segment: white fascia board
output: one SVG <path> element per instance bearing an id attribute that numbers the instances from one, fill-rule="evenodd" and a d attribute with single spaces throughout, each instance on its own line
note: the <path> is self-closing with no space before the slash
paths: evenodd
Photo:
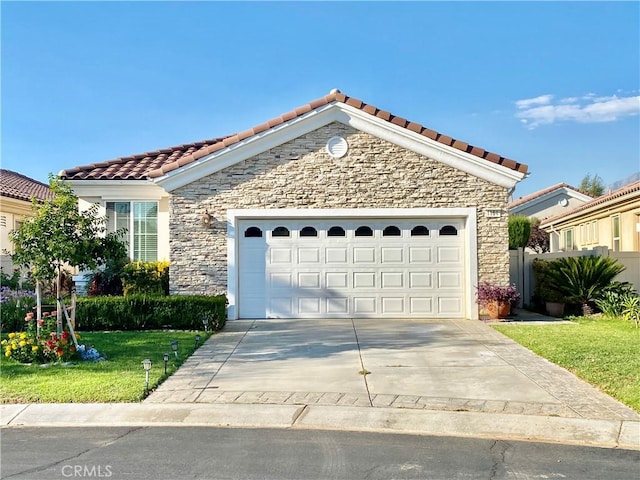
<path id="1" fill-rule="evenodd" d="M 475 208 L 364 208 L 334 209 L 293 209 L 281 208 L 283 209 L 227 209 L 228 224 L 240 219 L 297 218 L 442 218 L 461 218 L 475 215 Z"/>
<path id="2" fill-rule="evenodd" d="M 561 228 L 564 224 L 573 222 L 581 217 L 585 217 L 600 213 L 604 217 L 611 214 L 611 210 L 640 198 L 640 191 L 636 191 L 626 196 L 612 198 L 604 202 L 587 207 L 581 206 L 576 207 L 559 218 L 541 221 L 540 228 L 544 229 L 551 228 Z M 581 209 L 576 212 L 577 208 Z"/>
<path id="3" fill-rule="evenodd" d="M 112 180 L 101 180 L 77 181 L 68 181 L 77 197 L 97 197 L 104 201 L 133 200 L 159 200 L 170 195 L 161 187 L 148 180 L 134 180 L 130 181 Z"/>
<path id="4" fill-rule="evenodd" d="M 552 191 L 530 200 L 508 210 L 512 213 L 517 213 L 523 210 L 544 202 L 556 196 L 563 195 L 585 202 L 593 200 L 593 198 L 589 196 L 565 187 L 561 187 Z"/>
<path id="5" fill-rule="evenodd" d="M 340 102 L 334 102 L 239 142 L 167 174 L 153 181 L 169 192 L 256 155 L 287 142 L 335 121 L 352 126 L 356 129 L 370 134 L 470 174 L 507 188 L 512 188 L 526 176 L 521 173 L 440 143 L 404 128 L 373 116 L 363 111 Z"/>
<path id="6" fill-rule="evenodd" d="M 287 142 L 335 121 L 339 121 L 336 107 L 330 104 L 314 110 L 302 116 L 298 117 L 222 149 L 154 180 L 159 185 L 169 192 L 207 176 Z"/>
<path id="7" fill-rule="evenodd" d="M 525 174 L 480 158 L 452 147 L 448 146 L 400 126 L 391 123 L 348 105 L 341 106 L 349 116 L 348 124 L 357 129 L 378 137 L 452 167 L 483 179 L 507 188 L 512 188 L 525 177 Z"/>

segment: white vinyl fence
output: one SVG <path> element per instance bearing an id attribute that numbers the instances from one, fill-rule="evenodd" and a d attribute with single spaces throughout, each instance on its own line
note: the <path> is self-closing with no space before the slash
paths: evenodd
<path id="1" fill-rule="evenodd" d="M 534 259 L 552 260 L 565 257 L 590 256 L 598 255 L 615 258 L 627 268 L 614 279 L 621 282 L 629 282 L 636 291 L 640 291 L 640 252 L 615 252 L 609 249 L 605 246 L 587 250 L 538 254 L 530 253 L 526 252 L 521 248 L 517 250 L 510 250 L 510 283 L 515 284 L 517 289 L 521 294 L 520 307 L 524 304 L 530 304 L 535 286 L 532 264 Z"/>

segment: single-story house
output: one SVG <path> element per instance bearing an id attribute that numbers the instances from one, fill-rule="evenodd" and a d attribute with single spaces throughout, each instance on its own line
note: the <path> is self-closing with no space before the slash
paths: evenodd
<path id="1" fill-rule="evenodd" d="M 22 220 L 26 217 L 32 216 L 32 198 L 42 201 L 52 198 L 52 193 L 48 185 L 14 171 L 0 168 L 0 264 L 4 272 L 9 274 L 13 267 L 11 259 L 14 248 L 9 236 L 9 232 L 17 228 Z"/>
<path id="2" fill-rule="evenodd" d="M 559 215 L 592 200 L 591 196 L 584 194 L 575 188 L 565 183 L 559 183 L 554 185 L 522 197 L 512 201 L 508 204 L 508 210 L 510 214 L 516 214 L 541 220 L 554 216 Z"/>
<path id="3" fill-rule="evenodd" d="M 546 219 L 539 225 L 550 233 L 551 252 L 588 249 L 598 246 L 605 246 L 615 252 L 640 252 L 640 180 L 617 189 L 563 213 Z"/>
<path id="4" fill-rule="evenodd" d="M 507 201 L 516 184 L 526 176 L 528 166 L 435 131 L 334 90 L 327 95 L 245 131 L 227 136 L 64 170 L 59 175 L 70 182 L 81 201 L 81 209 L 97 201 L 108 218 L 108 228 L 128 227 L 131 258 L 143 260 L 170 259 L 170 292 L 173 294 L 227 294 L 229 318 L 415 317 L 478 318 L 474 287 L 483 280 L 505 285 L 509 280 Z"/>

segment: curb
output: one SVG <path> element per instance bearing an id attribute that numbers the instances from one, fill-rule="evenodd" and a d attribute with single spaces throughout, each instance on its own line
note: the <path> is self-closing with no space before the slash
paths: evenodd
<path id="1" fill-rule="evenodd" d="M 584 419 L 510 414 L 399 409 L 395 408 L 348 407 L 308 405 L 218 404 L 48 404 L 0 405 L 0 425 L 4 428 L 93 426 L 98 427 L 137 426 L 272 428 L 289 428 L 363 431 L 425 435 L 484 438 L 529 441 L 640 450 L 640 421 Z"/>

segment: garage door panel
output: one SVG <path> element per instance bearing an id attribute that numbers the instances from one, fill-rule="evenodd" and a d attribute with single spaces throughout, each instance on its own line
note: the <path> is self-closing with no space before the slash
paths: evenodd
<path id="1" fill-rule="evenodd" d="M 327 264 L 347 264 L 347 247 L 332 247 L 325 249 L 326 261 Z"/>
<path id="2" fill-rule="evenodd" d="M 381 297 L 382 314 L 403 314 L 405 310 L 405 301 L 404 297 Z"/>
<path id="3" fill-rule="evenodd" d="M 371 288 L 375 287 L 375 272 L 354 272 L 353 277 L 353 285 L 354 289 L 363 288 Z"/>
<path id="4" fill-rule="evenodd" d="M 456 297 L 438 297 L 438 309 L 439 313 L 444 314 L 455 316 L 462 314 L 462 303 L 460 298 Z"/>
<path id="5" fill-rule="evenodd" d="M 298 299 L 298 309 L 299 313 L 303 315 L 308 314 L 317 314 L 321 313 L 320 305 L 321 303 L 321 299 L 316 297 L 302 297 Z"/>
<path id="6" fill-rule="evenodd" d="M 376 297 L 354 297 L 354 313 L 359 314 L 371 314 L 376 313 Z"/>
<path id="7" fill-rule="evenodd" d="M 290 248 L 270 248 L 269 253 L 270 253 L 269 258 L 271 264 L 290 264 L 292 261 L 292 253 Z"/>
<path id="8" fill-rule="evenodd" d="M 269 305 L 269 309 L 268 316 L 275 318 L 286 318 L 292 315 L 293 311 L 292 304 L 294 299 L 289 296 L 285 297 L 274 297 L 270 298 Z"/>
<path id="9" fill-rule="evenodd" d="M 326 284 L 327 289 L 342 289 L 347 287 L 349 274 L 346 272 L 325 272 Z"/>
<path id="10" fill-rule="evenodd" d="M 411 264 L 428 264 L 432 263 L 432 247 L 410 247 L 409 250 L 410 256 L 409 260 Z"/>
<path id="11" fill-rule="evenodd" d="M 277 288 L 292 288 L 292 277 L 291 273 L 285 272 L 272 272 L 269 274 L 270 282 L 270 286 Z M 254 283 L 257 285 L 263 282 L 263 278 L 255 278 L 254 281 L 260 283 Z M 251 283 L 248 284 L 251 285 Z"/>
<path id="12" fill-rule="evenodd" d="M 375 263 L 375 247 L 353 247 L 353 263 L 357 265 L 358 264 L 371 264 Z"/>
<path id="13" fill-rule="evenodd" d="M 335 297 L 326 299 L 326 312 L 330 314 L 349 314 L 349 299 L 346 297 Z"/>
<path id="14" fill-rule="evenodd" d="M 403 263 L 403 248 L 388 247 L 381 247 L 381 264 L 399 263 Z"/>
<path id="15" fill-rule="evenodd" d="M 298 262 L 301 264 L 320 264 L 320 248 L 298 248 Z"/>
<path id="16" fill-rule="evenodd" d="M 316 289 L 320 288 L 320 273 L 299 272 L 298 275 L 298 287 L 308 289 Z"/>
<path id="17" fill-rule="evenodd" d="M 409 285 L 411 289 L 429 288 L 433 288 L 433 276 L 431 272 L 409 272 Z"/>
<path id="18" fill-rule="evenodd" d="M 433 307 L 434 303 L 432 297 L 410 297 L 409 300 L 410 309 L 410 313 L 414 314 L 425 315 L 433 315 L 434 313 Z"/>
<path id="19" fill-rule="evenodd" d="M 460 247 L 450 247 L 438 247 L 437 252 L 437 262 L 443 264 L 448 263 L 452 263 L 459 264 L 461 259 L 461 251 Z"/>
<path id="20" fill-rule="evenodd" d="M 438 272 L 438 288 L 462 288 L 462 276 L 460 272 Z"/>
<path id="21" fill-rule="evenodd" d="M 404 288 L 405 284 L 404 279 L 404 272 L 381 272 L 381 286 L 384 290 L 384 288 Z"/>

